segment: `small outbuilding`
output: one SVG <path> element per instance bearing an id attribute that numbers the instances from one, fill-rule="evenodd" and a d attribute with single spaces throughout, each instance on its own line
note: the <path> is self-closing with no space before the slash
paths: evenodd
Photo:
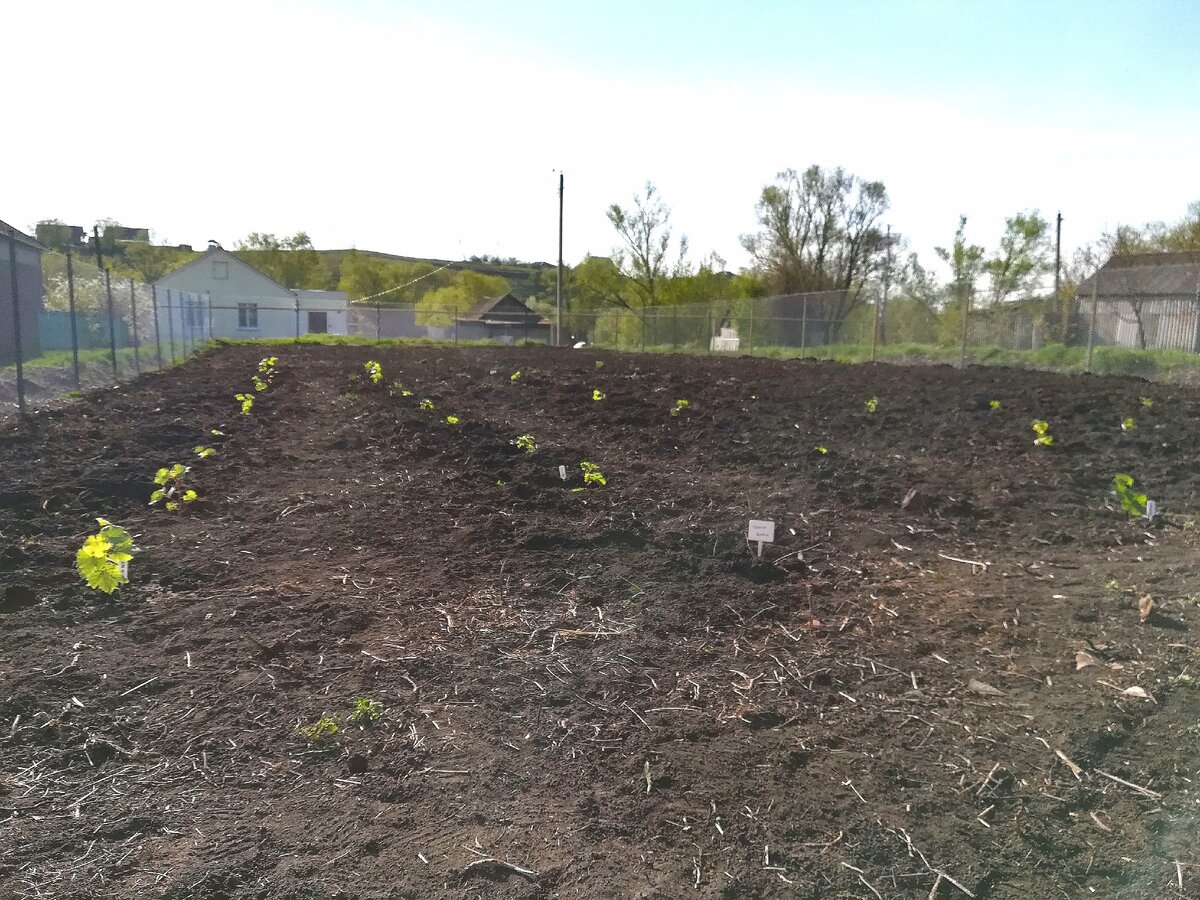
<path id="1" fill-rule="evenodd" d="M 526 340 L 550 343 L 553 323 L 541 316 L 512 294 L 508 293 L 499 297 L 483 299 L 457 320 L 457 335 L 460 340 L 472 340 L 489 339 L 505 345 Z"/>
<path id="2" fill-rule="evenodd" d="M 1083 316 L 1090 317 L 1093 297 L 1095 301 L 1095 343 L 1142 349 L 1173 349 L 1200 352 L 1200 251 L 1184 251 L 1120 255 L 1113 257 L 1093 275 L 1079 283 L 1077 298 Z"/>

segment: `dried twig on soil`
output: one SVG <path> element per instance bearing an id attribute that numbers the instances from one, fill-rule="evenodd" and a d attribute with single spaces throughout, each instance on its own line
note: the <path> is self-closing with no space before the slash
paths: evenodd
<path id="1" fill-rule="evenodd" d="M 1111 774 L 1099 769 L 1095 769 L 1096 774 L 1103 776 L 1115 782 L 1130 788 L 1145 796 L 1155 799 L 1162 799 L 1164 795 Z"/>
<path id="2" fill-rule="evenodd" d="M 940 552 L 936 555 L 943 559 L 972 566 L 973 573 L 977 567 L 986 571 L 991 564 L 990 562 L 965 559 L 948 555 Z"/>
<path id="3" fill-rule="evenodd" d="M 535 880 L 538 876 L 537 872 L 509 862 L 489 857 L 483 857 L 467 864 L 460 873 L 464 876 L 471 874 L 472 870 L 481 867 L 504 869 L 518 874 L 531 880 Z"/>
<path id="4" fill-rule="evenodd" d="M 1077 780 L 1082 780 L 1082 769 L 1060 750 L 1054 750 L 1056 755 L 1071 771 Z"/>

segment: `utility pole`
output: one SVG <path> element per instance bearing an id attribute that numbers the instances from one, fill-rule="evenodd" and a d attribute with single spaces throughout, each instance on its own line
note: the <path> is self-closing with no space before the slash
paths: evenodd
<path id="1" fill-rule="evenodd" d="M 1060 211 L 1056 218 L 1056 235 L 1055 258 L 1054 289 L 1054 296 L 1057 305 L 1060 298 L 1061 270 L 1061 236 L 1063 217 Z"/>
<path id="2" fill-rule="evenodd" d="M 558 251 L 558 259 L 556 285 L 556 342 L 560 347 L 564 344 L 562 335 L 563 321 L 563 231 L 564 175 L 560 170 L 558 195 L 559 194 Z"/>

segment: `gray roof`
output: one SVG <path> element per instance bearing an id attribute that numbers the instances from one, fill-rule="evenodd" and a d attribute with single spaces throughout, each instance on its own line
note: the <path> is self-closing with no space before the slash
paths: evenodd
<path id="1" fill-rule="evenodd" d="M 8 238 L 10 234 L 15 235 L 16 242 L 31 248 L 39 252 L 45 252 L 49 249 L 32 237 L 11 226 L 2 220 L 0 220 L 0 237 Z"/>
<path id="2" fill-rule="evenodd" d="M 539 315 L 512 294 L 508 293 L 499 297 L 485 298 L 474 305 L 461 317 L 459 321 L 476 321 L 493 324 L 527 324 L 531 321 L 541 321 Z M 510 306 L 509 310 L 497 309 L 502 304 Z M 510 308 L 515 304 L 519 309 Z"/>
<path id="3" fill-rule="evenodd" d="M 1112 257 L 1098 272 L 1081 282 L 1077 292 L 1080 297 L 1091 296 L 1095 280 L 1097 296 L 1196 296 L 1200 289 L 1200 251 L 1184 251 L 1120 255 Z"/>

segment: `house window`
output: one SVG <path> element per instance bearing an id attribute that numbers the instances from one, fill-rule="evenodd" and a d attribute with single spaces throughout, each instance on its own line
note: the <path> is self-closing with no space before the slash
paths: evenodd
<path id="1" fill-rule="evenodd" d="M 212 272 L 214 280 L 228 280 L 228 262 L 224 261 L 214 261 L 212 264 Z"/>
<path id="2" fill-rule="evenodd" d="M 238 328 L 247 330 L 258 329 L 258 306 L 254 303 L 238 303 Z"/>

